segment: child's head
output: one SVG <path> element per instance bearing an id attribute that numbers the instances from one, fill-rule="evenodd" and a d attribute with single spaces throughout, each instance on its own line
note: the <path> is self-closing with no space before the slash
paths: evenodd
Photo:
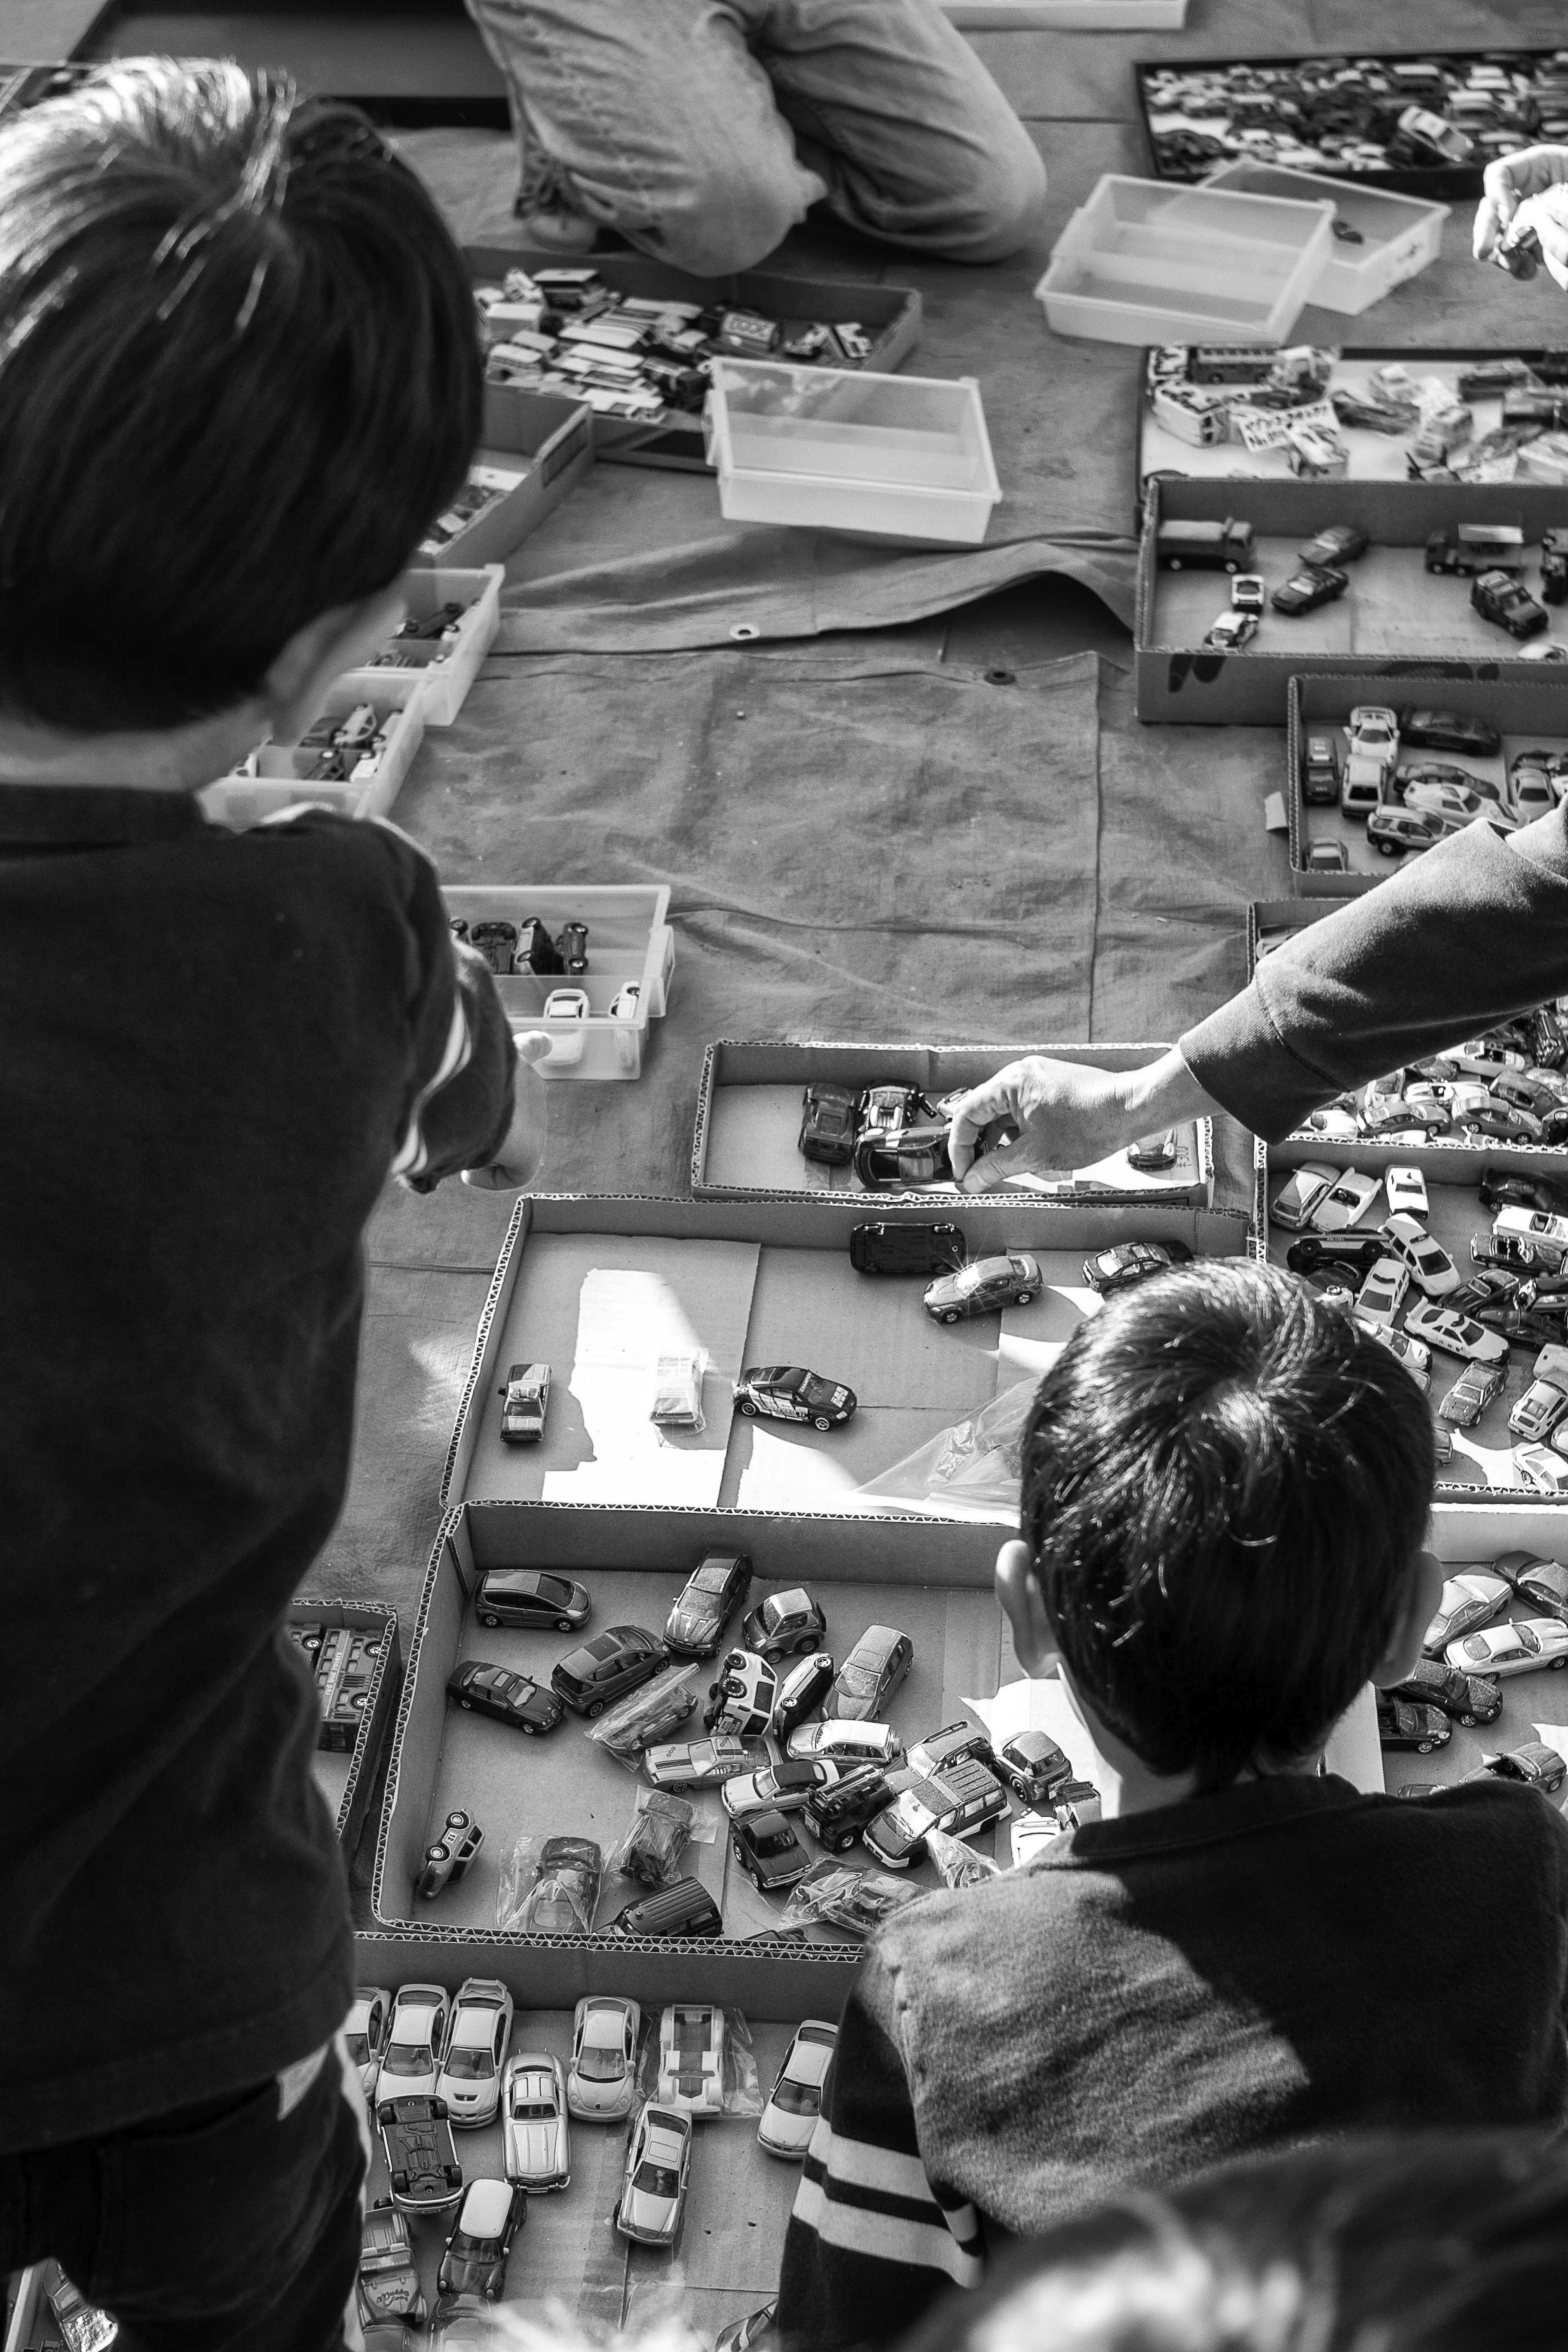
<path id="1" fill-rule="evenodd" d="M 467 469 L 479 432 L 482 384 L 472 299 L 460 258 L 425 188 L 353 109 L 296 100 L 287 82 L 227 64 L 150 58 L 117 64 L 0 131 L 0 715 L 24 725 L 90 735 L 181 727 L 247 701 L 299 634 L 389 589 Z"/>
<path id="2" fill-rule="evenodd" d="M 1021 1544 L 1004 1553 L 998 1580 L 1015 1626 L 1047 1628 L 1088 1708 L 1157 1776 L 1192 1776 L 1198 1791 L 1225 1786 L 1245 1769 L 1310 1756 L 1367 1680 L 1409 1670 L 1426 1620 L 1429 1577 L 1417 1567 L 1436 1469 L 1429 1410 L 1410 1376 L 1382 1344 L 1296 1278 L 1245 1259 L 1226 1259 L 1172 1271 L 1112 1299 L 1079 1328 L 1041 1384 L 1023 1443 Z"/>

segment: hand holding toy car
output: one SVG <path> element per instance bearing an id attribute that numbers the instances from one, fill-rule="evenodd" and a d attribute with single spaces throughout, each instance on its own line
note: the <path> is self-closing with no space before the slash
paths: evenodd
<path id="1" fill-rule="evenodd" d="M 477 1189 L 516 1190 L 530 1182 L 543 1163 L 547 1129 L 547 1083 L 536 1066 L 550 1056 L 553 1043 L 549 1034 L 542 1032 L 526 1032 L 515 1035 L 516 1064 L 512 1118 L 494 1161 L 462 1171 L 462 1183 Z"/>
<path id="2" fill-rule="evenodd" d="M 989 1191 L 1020 1174 L 1057 1177 L 1096 1163 L 1127 1142 L 1210 1113 L 1214 1108 L 1174 1047 L 1154 1063 L 1129 1071 L 1111 1071 L 1034 1055 L 1009 1065 L 961 1099 L 952 1117 L 948 1145 L 954 1174 L 967 1192 Z M 1016 1128 L 1016 1139 L 986 1150 L 983 1139 L 998 1120 Z"/>
<path id="3" fill-rule="evenodd" d="M 1568 147 L 1542 144 L 1498 160 L 1486 167 L 1483 198 L 1475 216 L 1472 250 L 1478 261 L 1489 259 L 1533 234 L 1543 263 L 1558 286 L 1568 291 Z"/>

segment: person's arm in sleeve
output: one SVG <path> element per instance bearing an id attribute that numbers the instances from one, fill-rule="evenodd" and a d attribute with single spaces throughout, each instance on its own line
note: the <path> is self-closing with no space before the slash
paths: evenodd
<path id="1" fill-rule="evenodd" d="M 984 2259 L 983 2222 L 972 2204 L 944 2196 L 926 2175 L 900 2048 L 891 1980 L 872 1949 L 868 1953 L 844 2010 L 819 2118 L 809 2146 L 785 2241 L 775 2322 L 781 2352 L 846 2352 L 894 2340 L 951 2287 L 978 2284 Z"/>

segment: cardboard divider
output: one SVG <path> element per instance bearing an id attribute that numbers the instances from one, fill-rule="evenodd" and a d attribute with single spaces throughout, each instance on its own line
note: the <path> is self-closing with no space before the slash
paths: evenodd
<path id="1" fill-rule="evenodd" d="M 333 1812 L 338 1838 L 347 1856 L 352 1857 L 363 1824 L 382 1750 L 390 1728 L 400 1692 L 402 1665 L 396 1611 L 378 1604 L 335 1598 L 322 1599 L 300 1595 L 290 1604 L 288 1624 L 308 1623 L 362 1632 L 379 1638 L 382 1644 L 366 1685 L 363 1709 L 353 1748 L 346 1752 L 318 1747 L 312 1760 L 312 1779 Z"/>

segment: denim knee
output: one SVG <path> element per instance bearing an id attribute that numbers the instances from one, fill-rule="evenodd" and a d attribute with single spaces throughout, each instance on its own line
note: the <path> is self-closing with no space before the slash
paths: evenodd
<path id="1" fill-rule="evenodd" d="M 617 225 L 640 247 L 696 276 L 717 277 L 751 268 L 777 247 L 825 190 L 822 182 L 798 165 L 792 154 L 773 156 L 765 152 L 744 162 L 715 160 L 694 174 L 690 188 L 651 220 L 621 220 Z"/>
<path id="2" fill-rule="evenodd" d="M 1015 135 L 1000 140 L 978 165 L 963 209 L 968 216 L 962 232 L 954 235 L 947 249 L 952 258 L 980 264 L 1002 260 L 1024 247 L 1038 231 L 1043 215 L 1047 185 L 1045 163 L 1022 124 L 1016 124 Z"/>

